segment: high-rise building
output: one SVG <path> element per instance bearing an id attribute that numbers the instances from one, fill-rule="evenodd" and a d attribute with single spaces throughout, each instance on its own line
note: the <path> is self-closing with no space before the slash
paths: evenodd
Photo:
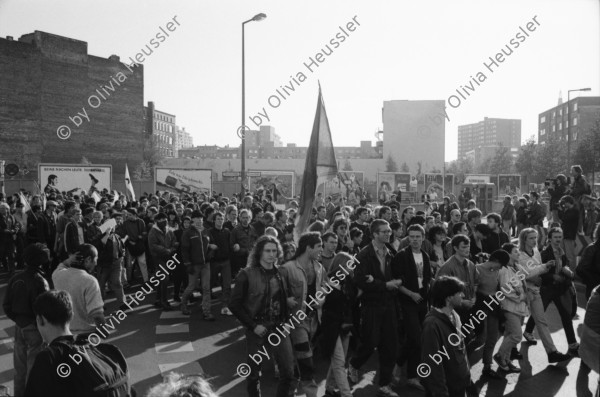
<path id="1" fill-rule="evenodd" d="M 445 100 L 393 100 L 384 102 L 382 111 L 383 123 L 383 155 L 384 161 L 390 157 L 400 166 L 404 163 L 408 165 L 410 172 L 416 173 L 420 163 L 422 172 L 427 172 L 433 169 L 442 169 L 444 165 L 445 151 Z"/>
<path id="2" fill-rule="evenodd" d="M 542 144 L 546 142 L 550 135 L 560 140 L 567 141 L 569 126 L 569 121 L 571 124 L 570 132 L 571 136 L 571 143 L 576 144 L 581 138 L 583 133 L 587 133 L 594 126 L 595 120 L 600 119 L 600 97 L 578 97 L 570 100 L 570 103 L 562 103 L 560 99 L 558 105 L 539 114 L 538 143 Z"/>
<path id="3" fill-rule="evenodd" d="M 88 54 L 88 46 L 86 42 L 39 31 L 21 36 L 17 41 L 10 36 L 0 39 L 0 158 L 35 170 L 37 163 L 61 163 L 80 164 L 83 157 L 93 164 L 113 164 L 113 175 L 124 173 L 126 161 L 131 169 L 142 161 L 143 148 L 140 144 L 144 129 L 143 98 L 143 66 L 123 64 L 117 55 L 104 58 Z"/>
<path id="4" fill-rule="evenodd" d="M 477 150 L 482 147 L 497 147 L 501 145 L 510 148 L 519 148 L 521 144 L 521 120 L 515 119 L 509 119 L 491 118 L 485 117 L 484 120 L 473 124 L 458 126 L 458 159 L 466 158 L 467 152 Z"/>

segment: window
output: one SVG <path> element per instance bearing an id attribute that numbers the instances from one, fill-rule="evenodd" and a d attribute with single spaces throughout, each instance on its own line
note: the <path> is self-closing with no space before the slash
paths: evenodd
<path id="1" fill-rule="evenodd" d="M 544 129 L 541 129 L 540 131 L 540 135 L 545 135 L 546 133 L 545 127 Z"/>
<path id="2" fill-rule="evenodd" d="M 563 108 L 559 109 L 559 116 L 562 116 L 562 109 Z"/>
<path id="3" fill-rule="evenodd" d="M 575 140 L 577 140 L 577 134 L 578 136 L 577 132 L 574 132 L 572 135 L 572 139 Z"/>
<path id="4" fill-rule="evenodd" d="M 546 121 L 546 117 L 544 116 L 543 115 L 540 119 L 540 123 L 544 123 Z"/>
<path id="5" fill-rule="evenodd" d="M 559 122 L 559 126 L 558 129 L 561 130 L 562 130 L 562 122 Z"/>
<path id="6" fill-rule="evenodd" d="M 577 107 L 577 102 L 575 102 L 573 106 L 573 111 L 577 111 L 578 105 Z"/>
<path id="7" fill-rule="evenodd" d="M 565 128 L 568 128 L 569 126 L 569 122 L 567 119 L 565 122 Z"/>
<path id="8" fill-rule="evenodd" d="M 552 126 L 552 132 L 555 132 L 556 129 L 554 128 L 557 126 L 553 125 Z"/>
<path id="9" fill-rule="evenodd" d="M 573 125 L 576 126 L 577 124 L 577 120 L 576 116 L 573 120 Z"/>
<path id="10" fill-rule="evenodd" d="M 554 110 L 552 113 L 552 118 L 554 119 L 556 117 L 556 113 Z"/>

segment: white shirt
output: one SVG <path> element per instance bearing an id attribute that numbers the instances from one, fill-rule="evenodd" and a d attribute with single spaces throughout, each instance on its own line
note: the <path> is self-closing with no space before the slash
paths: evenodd
<path id="1" fill-rule="evenodd" d="M 419 289 L 423 288 L 423 271 L 424 265 L 423 260 L 423 256 L 421 252 L 418 253 L 412 252 L 413 257 L 415 261 L 417 270 L 418 280 Z"/>

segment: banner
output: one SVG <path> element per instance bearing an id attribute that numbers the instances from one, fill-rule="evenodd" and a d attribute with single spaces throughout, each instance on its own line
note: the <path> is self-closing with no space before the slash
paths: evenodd
<path id="1" fill-rule="evenodd" d="M 491 175 L 487 174 L 483 175 L 467 174 L 466 176 L 465 174 L 465 179 L 464 183 L 479 184 L 487 183 L 491 183 L 490 181 Z"/>
<path id="2" fill-rule="evenodd" d="M 317 192 L 324 190 L 324 197 L 331 196 L 334 202 L 340 197 L 346 197 L 348 205 L 354 205 L 359 203 L 364 191 L 364 172 L 360 171 L 340 171 L 336 177 L 330 181 L 327 181 L 318 188 Z"/>
<path id="3" fill-rule="evenodd" d="M 286 202 L 286 198 L 292 198 L 295 194 L 295 174 L 293 171 L 249 170 L 248 183 L 250 191 L 255 192 L 258 190 L 263 190 L 263 193 L 270 194 L 275 202 L 278 204 L 283 204 Z M 252 172 L 260 172 L 260 176 L 252 176 Z"/>
<path id="4" fill-rule="evenodd" d="M 38 164 L 38 176 L 40 185 L 45 187 L 50 184 L 53 188 L 57 189 L 61 192 L 73 192 L 82 190 L 88 193 L 96 190 L 101 191 L 105 189 L 111 191 L 112 173 L 112 165 L 91 165 L 87 166 L 67 164 Z M 48 177 L 53 176 L 53 178 Z"/>
<path id="5" fill-rule="evenodd" d="M 440 173 L 432 173 L 423 175 L 424 181 L 424 192 L 429 194 L 430 200 L 435 201 L 442 201 L 444 196 L 449 193 L 453 192 L 454 182 L 454 174 L 445 174 L 445 176 Z M 445 178 L 443 182 L 442 184 L 442 178 Z"/>
<path id="6" fill-rule="evenodd" d="M 391 195 L 398 191 L 404 192 L 411 191 L 412 179 L 410 173 L 405 173 L 381 172 L 377 174 L 377 195 L 379 200 L 388 201 Z"/>
<path id="7" fill-rule="evenodd" d="M 510 195 L 511 196 L 515 195 L 520 196 L 521 194 L 521 175 L 514 174 L 512 175 L 498 175 L 498 196 Z"/>
<path id="8" fill-rule="evenodd" d="M 187 194 L 197 193 L 212 194 L 212 170 L 208 169 L 189 169 L 167 168 L 155 167 L 155 190 L 167 191 L 173 193 L 189 193 Z"/>

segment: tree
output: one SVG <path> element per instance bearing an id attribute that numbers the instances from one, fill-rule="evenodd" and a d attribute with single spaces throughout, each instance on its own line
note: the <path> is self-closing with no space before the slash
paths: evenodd
<path id="1" fill-rule="evenodd" d="M 537 146 L 533 136 L 527 140 L 525 144 L 521 146 L 521 149 L 515 162 L 515 168 L 518 173 L 522 175 L 534 175 L 534 164 L 536 163 L 537 151 Z"/>
<path id="2" fill-rule="evenodd" d="M 441 170 L 434 166 L 433 168 L 432 166 L 431 173 L 442 173 L 442 170 Z"/>
<path id="3" fill-rule="evenodd" d="M 342 170 L 345 171 L 353 171 L 351 164 L 349 160 L 350 159 L 346 159 Z"/>
<path id="4" fill-rule="evenodd" d="M 563 173 L 565 169 L 566 159 L 565 142 L 549 134 L 545 144 L 538 145 L 537 150 L 536 160 L 533 165 L 533 180 L 539 183 L 548 178 L 553 178 L 558 174 Z"/>
<path id="5" fill-rule="evenodd" d="M 92 165 L 92 163 L 84 156 L 82 156 L 80 163 L 80 164 L 85 165 Z"/>
<path id="6" fill-rule="evenodd" d="M 405 162 L 403 162 L 400 168 L 401 173 L 402 172 L 406 172 L 406 173 L 410 172 L 410 169 L 407 163 Z"/>
<path id="7" fill-rule="evenodd" d="M 145 180 L 152 179 L 154 175 L 153 174 L 154 167 L 160 164 L 161 158 L 157 145 L 154 141 L 153 137 L 149 137 L 149 138 L 145 140 L 143 150 L 143 159 L 141 163 L 133 170 L 132 175 L 133 179 L 141 180 Z"/>
<path id="8" fill-rule="evenodd" d="M 488 173 L 495 174 L 510 174 L 512 171 L 513 158 L 510 152 L 510 148 L 504 146 L 500 144 L 495 153 L 493 158 L 489 161 L 486 162 L 489 164 L 489 169 Z"/>
<path id="9" fill-rule="evenodd" d="M 455 180 L 458 185 L 465 179 L 465 175 L 473 172 L 474 167 L 474 163 L 472 157 L 468 157 L 451 161 L 446 169 L 446 173 L 455 175 Z"/>
<path id="10" fill-rule="evenodd" d="M 417 163 L 417 171 L 416 176 L 419 181 L 422 173 L 422 161 L 419 160 Z"/>
<path id="11" fill-rule="evenodd" d="M 386 172 L 398 172 L 398 168 L 397 164 L 390 154 L 389 154 L 387 159 L 386 162 Z"/>
<path id="12" fill-rule="evenodd" d="M 586 133 L 580 139 L 574 154 L 574 158 L 578 164 L 582 167 L 585 173 L 592 173 L 592 182 L 595 181 L 595 171 L 600 169 L 600 119 L 597 119 L 593 127 Z"/>

